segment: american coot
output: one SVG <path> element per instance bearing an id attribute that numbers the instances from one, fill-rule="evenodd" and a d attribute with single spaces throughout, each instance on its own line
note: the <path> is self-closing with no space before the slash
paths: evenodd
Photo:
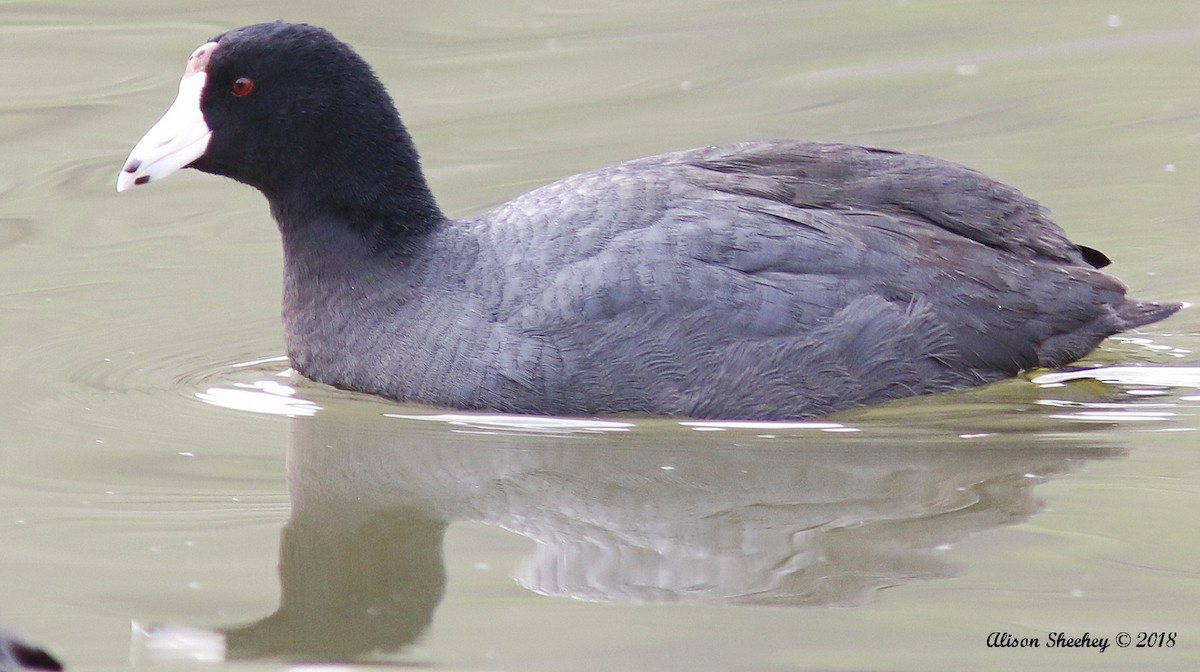
<path id="1" fill-rule="evenodd" d="M 1179 303 L 1134 302 L 1120 282 L 1096 270 L 1109 261 L 1100 253 L 1071 243 L 1037 203 L 973 170 L 934 158 L 859 146 L 791 141 L 749 142 L 664 154 L 568 177 L 468 220 L 447 220 L 428 188 L 412 141 L 382 84 L 353 50 L 318 27 L 271 22 L 232 30 L 199 47 L 189 59 L 176 101 L 133 150 L 117 180 L 118 191 L 157 180 L 184 166 L 229 177 L 263 192 L 282 236 L 285 255 L 283 317 L 289 357 L 297 370 L 314 380 L 348 389 L 437 405 L 536 414 L 640 413 L 723 418 L 800 418 L 886 400 L 983 384 L 1035 367 L 1058 367 L 1085 355 L 1108 335 L 1157 321 L 1177 311 Z"/>
<path id="2" fill-rule="evenodd" d="M 29 672 L 37 670 L 56 671 L 64 670 L 62 664 L 51 655 L 39 647 L 27 641 L 22 637 L 4 627 L 0 627 L 0 672 Z"/>

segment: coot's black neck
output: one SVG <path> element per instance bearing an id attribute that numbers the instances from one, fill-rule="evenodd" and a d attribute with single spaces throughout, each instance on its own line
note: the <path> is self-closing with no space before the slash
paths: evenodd
<path id="1" fill-rule="evenodd" d="M 381 344 L 400 337 L 396 328 L 408 323 L 394 316 L 404 311 L 423 281 L 423 254 L 434 231 L 445 221 L 420 170 L 417 153 L 399 123 L 395 134 L 380 134 L 376 148 L 363 147 L 361 134 L 342 139 L 338 147 L 315 153 L 298 164 L 311 167 L 304 175 L 261 186 L 283 238 L 284 258 L 283 318 L 289 357 L 296 369 L 318 381 L 347 388 L 377 391 L 369 366 L 364 367 L 361 360 Z"/>
<path id="2" fill-rule="evenodd" d="M 398 318 L 424 281 L 422 258 L 433 232 L 446 221 L 436 203 L 420 167 L 417 151 L 388 97 L 372 77 L 348 82 L 349 75 L 335 84 L 346 89 L 329 94 L 340 103 L 325 107 L 314 105 L 287 118 L 304 127 L 303 142 L 291 143 L 287 149 L 295 154 L 275 171 L 257 171 L 258 187 L 267 198 L 282 235 L 285 258 L 283 316 L 289 355 L 297 369 L 316 380 L 344 387 L 375 390 L 370 367 L 361 365 L 364 357 L 382 344 L 402 337 L 397 329 L 408 321 Z M 358 351 L 359 357 L 342 355 Z"/>
<path id="3" fill-rule="evenodd" d="M 270 203 L 272 214 L 285 238 L 324 238 L 329 232 L 311 231 L 311 227 L 337 227 L 361 238 L 373 252 L 404 252 L 445 220 L 421 170 L 418 154 L 407 132 L 397 119 L 383 128 L 376 124 L 365 134 L 361 129 L 349 131 L 326 143 L 316 143 L 302 151 L 309 155 L 295 165 L 308 166 L 307 170 L 280 180 L 265 180 L 259 187 Z"/>

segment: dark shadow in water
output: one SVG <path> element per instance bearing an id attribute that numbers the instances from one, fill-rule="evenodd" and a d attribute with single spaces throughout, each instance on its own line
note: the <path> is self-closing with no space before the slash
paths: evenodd
<path id="1" fill-rule="evenodd" d="M 707 433 L 661 422 L 641 423 L 627 431 L 519 431 L 364 415 L 361 409 L 335 409 L 294 421 L 288 463 L 292 515 L 282 534 L 280 569 L 282 599 L 278 611 L 259 622 L 224 629 L 227 658 L 352 659 L 374 651 L 397 651 L 429 629 L 447 583 L 441 547 L 449 523 L 472 520 L 510 530 L 538 543 L 514 574 L 523 587 L 542 594 L 608 602 L 764 604 L 781 606 L 854 605 L 869 602 L 878 589 L 957 573 L 942 547 L 973 533 L 1026 520 L 1040 508 L 1032 486 L 1078 467 L 1080 460 L 1112 457 L 1116 450 L 1023 432 L 963 440 L 952 431 L 938 438 L 830 434 L 815 430 L 734 429 Z"/>

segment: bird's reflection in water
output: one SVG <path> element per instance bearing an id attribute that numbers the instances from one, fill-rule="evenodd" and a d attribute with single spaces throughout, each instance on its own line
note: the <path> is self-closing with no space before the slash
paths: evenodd
<path id="1" fill-rule="evenodd" d="M 441 548 L 448 524 L 473 520 L 512 531 L 538 542 L 516 571 L 518 583 L 537 593 L 606 602 L 687 602 L 799 606 L 863 604 L 880 588 L 956 574 L 944 546 L 975 532 L 1025 520 L 1039 508 L 1032 486 L 1090 459 L 1113 456 L 1116 450 L 1020 431 L 963 440 L 953 429 L 933 428 L 927 436 L 902 436 L 882 431 L 831 434 L 811 425 L 693 427 L 665 421 L 546 423 L 525 419 L 397 419 L 353 405 L 324 404 L 324 412 L 294 420 L 287 465 L 293 513 L 282 534 L 280 569 L 282 600 L 277 612 L 260 621 L 224 630 L 226 658 L 352 659 L 371 652 L 399 650 L 429 629 L 447 582 Z"/>

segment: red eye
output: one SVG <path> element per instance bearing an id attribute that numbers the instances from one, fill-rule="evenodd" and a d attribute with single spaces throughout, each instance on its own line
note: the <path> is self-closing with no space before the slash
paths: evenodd
<path id="1" fill-rule="evenodd" d="M 234 95 L 240 97 L 248 95 L 253 90 L 254 86 L 253 80 L 246 77 L 241 77 L 234 81 L 231 87 L 231 90 Z"/>

